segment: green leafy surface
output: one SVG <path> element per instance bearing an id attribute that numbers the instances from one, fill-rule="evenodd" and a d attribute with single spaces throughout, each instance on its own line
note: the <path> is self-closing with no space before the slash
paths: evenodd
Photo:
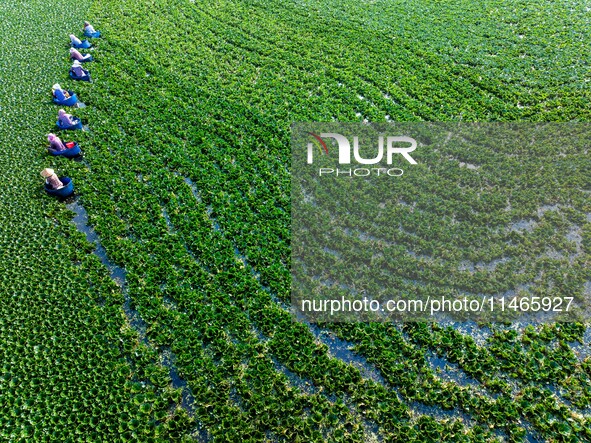
<path id="1" fill-rule="evenodd" d="M 3 7 L 3 36 L 14 48 L 33 35 L 26 27 L 47 29 L 48 36 L 21 56 L 2 56 L 2 136 L 7 148 L 0 158 L 9 178 L 0 183 L 3 195 L 2 255 L 3 362 L 7 375 L 0 388 L 6 393 L 2 428 L 14 441 L 31 433 L 63 432 L 74 440 L 179 440 L 196 429 L 182 411 L 170 419 L 167 408 L 178 399 L 159 364 L 156 348 L 171 348 L 180 376 L 187 381 L 195 399 L 195 418 L 215 441 L 491 441 L 495 440 L 590 441 L 590 362 L 577 355 L 586 329 L 581 325 L 554 325 L 516 330 L 493 324 L 485 341 L 440 325 L 328 325 L 324 335 L 342 338 L 380 377 L 368 377 L 361 364 L 345 363 L 305 325 L 294 322 L 281 305 L 289 302 L 289 128 L 292 121 L 501 120 L 567 121 L 588 119 L 588 10 L 577 2 L 438 2 L 270 1 L 108 0 L 91 4 L 88 17 L 104 33 L 93 52 L 92 84 L 76 84 L 76 91 L 88 107 L 74 112 L 89 124 L 90 131 L 76 135 L 85 151 L 85 163 L 58 161 L 43 154 L 43 135 L 53 128 L 56 110 L 46 93 L 57 78 L 65 85 L 67 34 L 81 22 L 69 13 L 67 24 L 59 20 L 72 6 L 55 6 L 53 16 L 39 3 L 24 2 L 20 10 Z M 463 232 L 444 222 L 440 232 L 423 231 L 400 242 L 442 256 L 443 265 L 426 268 L 444 275 L 459 261 L 489 261 L 507 252 L 495 247 L 495 239 L 482 238 L 483 247 L 463 248 L 472 237 L 470 226 L 499 216 L 507 203 L 502 186 L 481 201 L 474 190 L 482 184 L 465 171 L 449 174 L 449 181 L 424 183 L 418 201 L 425 220 L 403 206 L 396 211 L 410 226 L 464 214 Z M 44 196 L 38 171 L 48 165 L 71 176 L 108 257 L 126 270 L 128 294 L 147 326 L 150 348 L 137 344 L 137 334 L 125 326 L 122 294 L 71 223 L 62 205 Z M 581 225 L 582 251 L 565 241 L 552 244 L 578 255 L 573 272 L 580 281 L 588 264 L 588 222 L 566 209 L 532 235 L 514 236 L 537 250 L 569 221 Z M 557 203 L 549 185 L 521 199 L 527 204 L 515 219 L 532 215 L 540 205 Z M 503 288 L 512 269 L 509 263 L 482 284 Z M 584 161 L 571 178 L 578 188 L 589 190 L 588 166 Z M 89 408 L 94 389 L 104 389 L 105 407 Z M 478 162 L 478 153 L 460 151 L 451 163 Z M 93 363 L 102 346 L 108 350 L 105 363 Z M 38 354 L 64 366 L 34 363 Z M 31 397 L 51 406 L 23 407 Z M 469 189 L 459 197 L 450 193 L 460 184 Z M 447 376 L 450 368 L 472 381 Z M 433 355 L 445 362 L 445 368 L 432 365 Z M 28 392 L 46 391 L 45 398 L 21 393 Z M 82 405 L 62 409 L 62 400 Z M 24 91 L 17 97 L 12 92 L 18 83 Z M 509 167 L 501 177 L 512 178 Z"/>
<path id="2" fill-rule="evenodd" d="M 0 157 L 0 164 L 5 178 L 0 185 L 0 380 L 0 440 L 37 442 L 48 441 L 166 441 L 187 431 L 186 418 L 171 426 L 179 414 L 174 412 L 175 403 L 167 391 L 160 388 L 170 383 L 152 385 L 145 370 L 148 363 L 160 364 L 157 354 L 138 342 L 137 333 L 130 328 L 123 311 L 121 290 L 109 277 L 109 273 L 92 252 L 93 248 L 70 222 L 72 214 L 59 202 L 45 195 L 40 170 L 51 166 L 61 175 L 72 175 L 74 170 L 83 171 L 85 166 L 48 156 L 45 149 L 46 133 L 54 131 L 57 109 L 51 102 L 51 86 L 58 81 L 66 87 L 68 34 L 79 29 L 89 4 L 85 2 L 18 1 L 0 4 L 2 53 L 0 60 L 0 138 L 5 149 Z M 137 406 L 137 397 L 146 395 L 145 405 Z M 141 388 L 136 392 L 129 389 L 134 380 Z"/>

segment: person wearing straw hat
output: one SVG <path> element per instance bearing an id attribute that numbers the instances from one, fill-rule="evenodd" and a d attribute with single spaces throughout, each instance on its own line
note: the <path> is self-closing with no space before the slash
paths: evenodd
<path id="1" fill-rule="evenodd" d="M 59 137 L 54 134 L 50 133 L 47 137 L 50 144 L 50 148 L 56 151 L 63 151 L 67 149 Z"/>
<path id="2" fill-rule="evenodd" d="M 67 114 L 64 109 L 60 109 L 58 112 L 58 119 L 60 123 L 63 127 L 67 127 L 72 126 L 76 124 L 76 122 L 71 114 Z"/>
<path id="3" fill-rule="evenodd" d="M 53 169 L 49 168 L 46 168 L 41 171 L 41 176 L 45 178 L 46 180 L 46 184 L 50 187 L 55 190 L 60 189 L 64 187 L 64 185 L 60 180 L 55 173 Z"/>
<path id="4" fill-rule="evenodd" d="M 76 60 L 80 62 L 89 62 L 93 60 L 92 55 L 88 54 L 82 55 L 78 50 L 74 48 L 70 48 L 69 53 L 70 51 L 70 57 L 72 60 Z"/>
<path id="5" fill-rule="evenodd" d="M 62 89 L 60 85 L 56 83 L 52 87 L 52 93 L 54 98 L 61 102 L 62 102 L 69 98 L 70 96 L 69 92 L 66 90 Z"/>

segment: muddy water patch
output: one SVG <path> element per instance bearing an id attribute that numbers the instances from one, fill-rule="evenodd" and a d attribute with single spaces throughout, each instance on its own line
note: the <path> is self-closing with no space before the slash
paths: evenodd
<path id="1" fill-rule="evenodd" d="M 524 220 L 520 220 L 509 224 L 507 230 L 509 231 L 522 233 L 525 232 L 532 232 L 534 227 L 538 224 L 534 219 L 526 219 Z"/>

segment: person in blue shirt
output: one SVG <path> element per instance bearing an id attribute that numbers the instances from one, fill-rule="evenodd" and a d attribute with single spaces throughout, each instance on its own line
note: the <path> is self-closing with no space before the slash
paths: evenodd
<path id="1" fill-rule="evenodd" d="M 55 83 L 52 87 L 52 93 L 54 98 L 61 102 L 67 100 L 70 96 L 69 92 L 66 90 L 62 89 L 60 85 Z"/>

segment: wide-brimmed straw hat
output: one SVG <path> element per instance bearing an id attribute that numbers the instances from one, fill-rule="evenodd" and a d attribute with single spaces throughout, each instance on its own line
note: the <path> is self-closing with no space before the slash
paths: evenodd
<path id="1" fill-rule="evenodd" d="M 50 168 L 46 168 L 41 171 L 41 176 L 47 178 L 53 175 L 54 174 L 54 170 Z"/>

